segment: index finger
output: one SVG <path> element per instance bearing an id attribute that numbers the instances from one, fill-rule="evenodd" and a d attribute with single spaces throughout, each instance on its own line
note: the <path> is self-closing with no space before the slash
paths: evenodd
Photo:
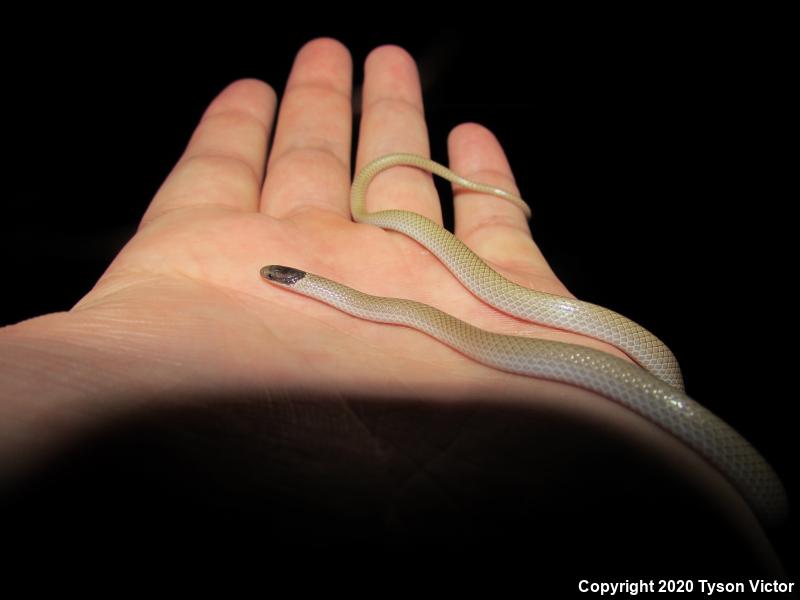
<path id="1" fill-rule="evenodd" d="M 253 79 L 243 79 L 230 84 L 213 100 L 202 117 L 184 153 L 153 199 L 142 220 L 142 226 L 168 211 L 176 209 L 213 205 L 244 211 L 256 211 L 264 168 L 267 144 L 271 130 L 276 102 L 275 92 L 266 83 Z"/>

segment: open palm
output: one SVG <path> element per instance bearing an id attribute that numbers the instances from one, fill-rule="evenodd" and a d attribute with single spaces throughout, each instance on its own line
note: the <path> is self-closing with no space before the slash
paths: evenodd
<path id="1" fill-rule="evenodd" d="M 341 387 L 389 388 L 404 393 L 445 381 L 457 386 L 530 385 L 530 380 L 500 373 L 470 361 L 419 332 L 361 321 L 323 305 L 266 284 L 258 275 L 264 264 L 285 264 L 317 273 L 374 294 L 419 299 L 481 326 L 509 333 L 529 333 L 601 347 L 606 345 L 579 336 L 543 329 L 500 314 L 473 297 L 423 248 L 402 235 L 351 222 L 349 210 L 351 135 L 351 61 L 347 50 L 334 40 L 322 39 L 308 43 L 298 54 L 282 100 L 272 151 L 266 154 L 276 105 L 275 93 L 261 81 L 243 80 L 230 85 L 208 108 L 184 154 L 146 212 L 139 230 L 95 287 L 73 310 L 135 331 L 146 344 L 155 344 L 164 363 L 186 365 L 197 376 L 259 384 L 264 381 Z M 429 153 L 419 81 L 413 59 L 399 47 L 376 48 L 366 60 L 362 119 L 356 169 L 387 152 Z M 522 212 L 498 198 L 462 192 L 456 197 L 456 234 L 491 264 L 517 282 L 544 291 L 568 295 L 536 247 Z M 495 137 L 481 126 L 467 123 L 454 130 L 449 140 L 450 168 L 467 177 L 515 191 L 511 170 Z M 404 208 L 441 222 L 440 205 L 430 174 L 401 166 L 380 175 L 369 189 L 368 209 Z M 180 370 L 164 370 L 168 377 L 186 377 Z"/>

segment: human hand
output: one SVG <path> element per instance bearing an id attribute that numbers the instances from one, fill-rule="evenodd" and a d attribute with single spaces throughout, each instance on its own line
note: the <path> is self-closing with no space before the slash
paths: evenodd
<path id="1" fill-rule="evenodd" d="M 150 206 L 137 233 L 95 287 L 72 311 L 101 319 L 108 314 L 118 328 L 127 319 L 136 329 L 151 328 L 160 348 L 172 348 L 181 364 L 204 364 L 225 379 L 312 382 L 382 386 L 388 380 L 405 382 L 412 389 L 425 382 L 491 378 L 499 376 L 418 333 L 361 322 L 264 284 L 258 276 L 259 266 L 268 263 L 290 264 L 337 279 L 375 294 L 414 298 L 434 305 L 479 325 L 510 333 L 532 333 L 605 348 L 602 343 L 521 323 L 497 313 L 469 294 L 438 262 L 410 239 L 351 222 L 349 215 L 351 104 L 351 69 L 348 51 L 332 40 L 316 40 L 300 51 L 286 89 L 271 153 L 266 152 L 275 106 L 274 92 L 258 81 L 239 81 L 228 88 L 210 105 L 186 152 Z M 399 48 L 385 47 L 373 52 L 366 64 L 363 119 L 356 168 L 383 154 L 398 151 L 429 154 L 420 89 L 413 60 Z M 507 277 L 536 289 L 569 296 L 537 250 L 522 213 L 506 202 L 459 193 L 456 203 L 456 234 Z M 469 177 L 514 189 L 513 178 L 499 144 L 489 132 L 475 124 L 458 127 L 450 138 L 451 167 Z M 441 223 L 440 203 L 428 174 L 405 168 L 396 168 L 378 178 L 370 189 L 370 209 L 407 208 Z M 261 181 L 265 160 L 268 164 L 266 181 Z M 185 355 L 205 351 L 205 357 Z"/>
<path id="2" fill-rule="evenodd" d="M 125 389 L 135 399 L 161 390 L 256 389 L 267 395 L 302 389 L 321 389 L 330 394 L 361 393 L 435 399 L 501 396 L 543 402 L 582 401 L 622 415 L 624 411 L 584 390 L 500 372 L 472 361 L 417 331 L 362 321 L 263 282 L 258 271 L 265 264 L 285 264 L 315 272 L 372 294 L 418 299 L 482 327 L 505 333 L 534 335 L 598 347 L 621 356 L 615 348 L 580 335 L 550 330 L 500 314 L 468 293 L 433 256 L 407 237 L 350 221 L 349 212 L 351 120 L 351 59 L 346 49 L 331 39 L 313 40 L 298 53 L 280 109 L 273 146 L 266 154 L 276 106 L 275 93 L 263 82 L 248 80 L 233 83 L 209 106 L 180 161 L 152 201 L 137 232 L 94 287 L 71 311 L 39 318 L 5 330 L 11 353 L 33 352 L 37 342 L 47 343 L 46 365 L 36 371 L 58 373 L 47 380 L 66 407 L 105 397 L 103 389 Z M 377 157 L 391 152 L 429 153 L 419 80 L 413 60 L 402 48 L 384 47 L 374 50 L 366 61 L 357 169 Z M 455 201 L 455 234 L 496 269 L 515 282 L 546 292 L 569 295 L 536 247 L 521 210 L 507 202 L 460 190 Z M 510 168 L 496 139 L 485 128 L 470 123 L 454 129 L 449 139 L 450 167 L 463 176 L 516 192 Z M 399 166 L 377 176 L 368 193 L 369 209 L 404 208 L 441 222 L 440 204 L 429 173 Z M 15 437 L 26 436 L 24 423 L 40 428 L 41 414 L 60 414 L 49 404 L 34 405 L 5 403 Z M 97 400 L 91 410 L 67 413 L 66 421 L 113 409 L 117 404 Z M 14 377 L 11 397 L 24 398 L 25 377 Z"/>
<path id="3" fill-rule="evenodd" d="M 700 460 L 652 425 L 586 390 L 500 372 L 475 362 L 417 331 L 363 321 L 264 282 L 258 272 L 264 264 L 285 264 L 314 272 L 372 294 L 417 299 L 486 329 L 505 333 L 540 336 L 595 347 L 622 356 L 614 347 L 580 335 L 550 330 L 500 314 L 468 293 L 437 260 L 415 242 L 399 234 L 352 222 L 349 215 L 351 135 L 351 63 L 346 48 L 325 38 L 309 43 L 297 56 L 280 109 L 273 147 L 266 153 L 276 107 L 275 93 L 263 82 L 248 80 L 233 83 L 210 105 L 178 164 L 152 201 L 137 232 L 95 286 L 71 311 L 42 317 L 4 330 L 5 350 L 23 365 L 25 356 L 36 352 L 39 368 L 3 380 L 9 400 L 2 404 L 0 443 L 30 449 L 43 439 L 74 431 L 75 425 L 141 402 L 191 401 L 205 390 L 254 391 L 263 398 L 294 398 L 310 388 L 337 400 L 352 394 L 423 399 L 435 403 L 473 398 L 520 401 L 568 410 L 592 412 L 595 419 L 613 420 L 632 435 L 649 436 L 678 456 L 675 462 Z M 381 47 L 367 58 L 356 170 L 380 155 L 397 152 L 429 155 L 419 83 L 413 59 L 397 47 Z M 535 245 L 522 212 L 510 203 L 461 190 L 455 200 L 455 234 L 505 277 L 536 290 L 570 296 Z M 455 129 L 448 140 L 450 167 L 463 176 L 516 192 L 510 167 L 496 139 L 483 127 L 469 123 Z M 398 208 L 415 211 L 441 224 L 440 204 L 429 174 L 400 166 L 379 175 L 368 191 L 368 209 Z M 54 402 L 30 402 L 30 390 L 44 383 Z M 517 471 L 531 478 L 522 459 Z M 501 447 L 498 458 L 511 471 Z M 475 455 L 487 456 L 486 447 L 474 450 Z"/>

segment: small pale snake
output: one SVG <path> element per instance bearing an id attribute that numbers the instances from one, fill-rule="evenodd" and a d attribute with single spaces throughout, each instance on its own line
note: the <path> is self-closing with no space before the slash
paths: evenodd
<path id="1" fill-rule="evenodd" d="M 355 176 L 351 190 L 351 214 L 355 221 L 403 233 L 418 242 L 439 259 L 466 288 L 490 306 L 521 319 L 589 336 L 615 345 L 638 364 L 634 364 L 596 349 L 567 343 L 492 333 L 478 328 L 418 301 L 371 296 L 331 280 L 290 267 L 271 265 L 261 268 L 261 277 L 321 301 L 354 316 L 373 321 L 408 326 L 424 332 L 477 361 L 503 371 L 566 383 L 596 392 L 632 410 L 674 435 L 709 461 L 739 490 L 764 525 L 780 524 L 789 509 L 785 491 L 775 472 L 755 448 L 722 420 L 683 393 L 683 381 L 677 361 L 666 345 L 644 328 L 617 313 L 594 304 L 535 291 L 516 284 L 498 274 L 453 234 L 422 215 L 402 210 L 366 211 L 366 189 L 377 173 L 397 165 L 413 166 L 432 172 L 464 188 L 497 196 L 516 204 L 530 218 L 530 210 L 522 199 L 502 189 L 464 179 L 438 163 L 413 154 L 390 154 L 369 163 Z"/>

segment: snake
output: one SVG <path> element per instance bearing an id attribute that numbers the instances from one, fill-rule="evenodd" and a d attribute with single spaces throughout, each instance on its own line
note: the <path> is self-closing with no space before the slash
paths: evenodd
<path id="1" fill-rule="evenodd" d="M 439 163 L 415 154 L 393 153 L 373 160 L 354 176 L 350 193 L 350 211 L 355 222 L 402 233 L 419 243 L 437 258 L 463 286 L 483 302 L 508 315 L 556 329 L 585 335 L 611 344 L 629 357 L 630 361 L 593 348 L 558 341 L 502 334 L 483 330 L 431 306 L 414 300 L 370 295 L 333 280 L 293 267 L 271 264 L 260 268 L 260 276 L 265 280 L 327 304 L 349 315 L 371 321 L 410 327 L 430 336 L 475 361 L 505 372 L 559 382 L 590 390 L 641 415 L 698 453 L 730 482 L 764 526 L 775 526 L 784 521 L 788 513 L 788 501 L 784 487 L 773 468 L 755 448 L 728 424 L 685 393 L 682 375 L 676 357 L 660 339 L 640 325 L 614 311 L 588 302 L 538 291 L 519 285 L 497 272 L 451 232 L 419 213 L 403 210 L 367 211 L 366 200 L 368 186 L 378 174 L 394 166 L 416 167 L 439 176 L 460 187 L 508 201 L 520 208 L 528 220 L 531 216 L 530 206 L 519 196 L 498 187 L 465 179 Z"/>

